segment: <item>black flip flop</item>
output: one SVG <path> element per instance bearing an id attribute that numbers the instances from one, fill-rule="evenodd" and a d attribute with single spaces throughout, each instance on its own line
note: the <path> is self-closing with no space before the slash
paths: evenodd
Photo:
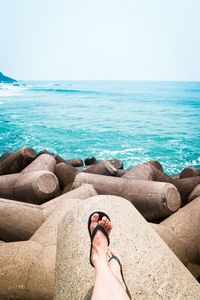
<path id="1" fill-rule="evenodd" d="M 118 263 L 120 267 L 120 271 L 122 278 L 122 279 L 124 283 L 126 288 L 126 292 L 130 299 L 131 299 L 131 296 L 128 288 L 125 281 L 122 268 L 122 265 L 118 257 L 113 255 L 109 260 L 109 262 L 113 259 L 115 259 Z"/>
<path id="2" fill-rule="evenodd" d="M 95 227 L 92 233 L 91 233 L 90 229 L 91 223 L 91 217 L 96 213 L 98 213 L 99 217 L 99 220 L 97 221 L 101 221 L 104 216 L 110 221 L 110 219 L 107 214 L 104 214 L 106 213 L 99 211 L 95 211 L 97 212 L 93 212 L 90 216 L 88 220 L 88 229 L 91 240 L 90 255 L 90 263 L 94 268 L 94 266 L 91 259 L 92 251 L 92 243 L 95 236 L 97 232 L 98 231 L 100 230 L 105 236 L 107 238 L 108 244 L 109 246 L 110 242 L 108 234 L 104 228 L 99 224 Z"/>

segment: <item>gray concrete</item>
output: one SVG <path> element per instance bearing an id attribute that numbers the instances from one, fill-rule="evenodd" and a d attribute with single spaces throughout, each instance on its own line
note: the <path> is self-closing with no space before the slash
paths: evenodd
<path id="1" fill-rule="evenodd" d="M 156 231 L 163 239 L 173 251 L 177 256 L 186 266 L 190 263 L 196 264 L 200 264 L 200 255 L 199 251 L 200 243 L 200 236 L 199 232 L 200 220 L 200 196 L 188 204 L 166 219 L 158 225 L 152 225 Z"/>
<path id="2" fill-rule="evenodd" d="M 154 221 L 158 219 L 166 217 L 170 215 L 174 212 L 178 210 L 180 206 L 180 196 L 176 188 L 171 184 L 166 183 L 149 181 L 139 180 L 135 180 L 123 178 L 117 178 L 109 176 L 99 175 L 93 174 L 81 173 L 76 175 L 73 186 L 75 189 L 85 183 L 92 184 L 99 195 L 100 194 L 104 194 L 120 196 L 125 198 L 131 202 L 145 218 L 149 221 Z"/>
<path id="3" fill-rule="evenodd" d="M 46 171 L 55 172 L 56 162 L 55 158 L 48 154 L 43 154 L 39 156 L 34 160 L 34 161 L 21 171 L 22 174 L 29 173 L 27 172 L 40 171 Z"/>
<path id="4" fill-rule="evenodd" d="M 60 192 L 59 183 L 57 178 L 52 172 L 44 171 L 32 171 L 34 172 L 29 172 L 25 174 L 21 173 L 0 176 L 0 197 L 13 200 L 16 200 L 33 203 L 40 204 L 44 202 L 57 196 Z"/>
<path id="5" fill-rule="evenodd" d="M 155 163 L 149 162 L 151 163 L 147 163 L 141 164 L 133 168 L 122 177 L 128 179 L 147 180 L 151 180 L 159 182 L 164 182 L 173 184 L 177 189 L 179 192 L 181 196 L 182 201 L 182 205 L 186 204 L 188 202 L 188 198 L 190 194 L 199 183 L 200 185 L 200 176 L 196 176 L 196 173 L 193 173 L 193 176 L 191 177 L 179 179 L 175 179 L 170 176 L 169 176 L 161 171 L 161 168 L 155 167 Z M 192 169 L 194 172 L 193 168 L 189 168 L 190 172 Z"/>
<path id="6" fill-rule="evenodd" d="M 189 167 L 187 168 L 186 168 L 183 170 L 182 171 L 180 174 L 180 178 L 185 178 L 197 176 L 200 176 L 200 170 L 193 167 Z"/>
<path id="7" fill-rule="evenodd" d="M 190 300 L 199 299 L 200 291 L 200 287 L 198 283 L 195 279 L 169 248 L 133 206 L 123 198 L 105 195 L 92 197 L 79 204 L 66 214 L 59 226 L 56 263 L 56 279 L 55 300 L 71 300 L 90 299 L 91 289 L 94 283 L 94 269 L 90 266 L 89 261 L 90 240 L 87 227 L 88 217 L 93 211 L 100 210 L 106 212 L 111 218 L 113 225 L 113 231 L 111 234 L 111 246 L 117 249 L 123 265 L 124 275 L 133 299 L 186 299 Z"/>
<path id="8" fill-rule="evenodd" d="M 36 153 L 32 148 L 25 146 L 17 151 L 3 157 L 4 158 L 0 160 L 0 175 L 3 175 L 15 173 L 19 172 L 24 168 L 32 161 L 36 158 L 37 154 Z"/>
<path id="9" fill-rule="evenodd" d="M 174 184 L 177 188 L 181 196 L 183 202 L 185 205 L 188 201 L 188 198 L 189 196 L 196 187 L 199 183 L 200 185 L 200 176 L 196 176 L 192 177 L 186 178 L 175 180 Z"/>
<path id="10" fill-rule="evenodd" d="M 37 204 L 41 204 L 59 195 L 60 193 L 60 189 L 58 180 L 54 173 L 47 171 L 33 171 L 31 172 L 25 173 L 18 177 L 14 184 L 13 189 L 13 193 L 15 201 L 16 200 L 32 203 Z"/>
<path id="11" fill-rule="evenodd" d="M 64 203 L 67 203 L 68 199 L 79 199 L 83 200 L 89 197 L 96 195 L 96 191 L 94 189 L 91 185 L 82 185 L 81 187 L 74 190 L 51 200 L 41 205 L 37 205 L 33 204 L 10 200 L 4 199 L 0 199 L 0 239 L 9 242 L 27 240 L 31 238 L 31 237 L 42 224 L 47 220 L 52 213 Z"/>
<path id="12" fill-rule="evenodd" d="M 79 158 L 74 158 L 76 159 L 65 160 L 66 163 L 74 167 L 80 167 L 84 165 L 83 161 Z"/>
<path id="13" fill-rule="evenodd" d="M 14 199 L 13 188 L 16 181 L 19 178 L 20 174 L 21 173 L 15 173 L 17 174 L 4 175 L 0 176 L 0 197 L 10 199 Z"/>
<path id="14" fill-rule="evenodd" d="M 143 163 L 145 164 L 140 164 L 134 167 L 121 177 L 123 178 L 139 180 L 154 180 L 154 173 L 152 165 L 149 163 Z"/>
<path id="15" fill-rule="evenodd" d="M 195 198 L 200 197 L 200 185 L 199 183 L 191 193 L 188 198 L 188 202 L 190 202 L 195 199 Z"/>
<path id="16" fill-rule="evenodd" d="M 68 191 L 66 187 L 65 192 L 68 192 L 71 188 L 71 186 L 75 177 L 78 172 L 73 166 L 67 164 L 62 162 L 56 165 L 55 173 L 57 177 L 59 180 L 60 186 L 62 191 L 65 187 L 69 186 L 68 187 Z"/>
<path id="17" fill-rule="evenodd" d="M 33 234 L 45 220 L 43 214 L 43 212 L 40 205 L 36 205 L 28 203 L 4 199 L 0 199 L 0 239 L 1 239 L 7 242 L 26 240 L 30 238 Z"/>
<path id="18" fill-rule="evenodd" d="M 47 176 L 48 172 L 45 173 L 44 171 L 48 171 L 53 173 L 55 170 L 56 163 L 55 159 L 51 156 L 47 154 L 43 154 L 37 158 L 24 169 L 18 173 L 0 176 L 0 197 L 8 199 L 17 200 L 21 200 L 26 202 L 40 203 L 45 202 L 39 197 L 38 199 L 39 193 L 41 196 L 54 188 L 59 189 L 58 181 L 54 174 L 48 175 Z M 30 162 L 30 156 L 34 156 L 35 151 L 32 154 L 32 148 L 24 147 L 14 154 L 18 156 L 17 157 L 16 164 L 18 164 L 27 156 L 27 152 L 29 154 L 28 158 Z M 58 194 L 57 191 L 49 193 L 54 197 Z M 8 158 L 12 159 L 12 153 Z M 26 195 L 28 195 L 28 199 L 25 199 Z M 36 201 L 34 198 L 36 193 Z M 49 195 L 48 199 L 51 199 Z M 43 170 L 43 175 L 41 174 Z M 48 181 L 48 184 L 45 183 Z M 33 181 L 31 184 L 31 180 Z M 3 162 L 7 159 L 6 158 Z"/>
<path id="19" fill-rule="evenodd" d="M 117 169 L 112 162 L 107 160 L 104 160 L 88 167 L 85 171 L 87 173 L 97 174 L 111 176 L 117 176 Z"/>
<path id="20" fill-rule="evenodd" d="M 4 300 L 8 299 L 23 300 L 52 300 L 54 295 L 55 271 L 56 250 L 57 238 L 57 230 L 60 223 L 69 210 L 78 205 L 83 200 L 79 199 L 67 199 L 67 201 L 60 201 L 59 205 L 55 206 L 55 210 L 35 233 L 28 242 L 0 243 L 0 299 Z"/>

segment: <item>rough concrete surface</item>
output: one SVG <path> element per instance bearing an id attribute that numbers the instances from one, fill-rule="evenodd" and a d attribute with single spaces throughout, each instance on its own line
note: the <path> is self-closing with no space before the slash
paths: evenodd
<path id="1" fill-rule="evenodd" d="M 173 251 L 185 265 L 188 265 L 189 263 L 200 264 L 200 255 L 199 251 L 200 241 L 200 234 L 199 230 L 200 226 L 200 196 L 180 209 L 175 213 L 166 219 L 158 225 L 153 225 L 153 227 L 156 231 L 163 239 Z"/>
<path id="2" fill-rule="evenodd" d="M 59 224 L 68 211 L 83 200 L 77 199 L 68 199 L 68 201 L 64 201 L 56 208 L 54 212 L 42 225 L 35 233 L 29 241 L 16 242 L 10 243 L 0 243 L 0 299 L 5 300 L 9 299 L 22 300 L 52 300 L 54 295 L 55 269 L 57 235 L 57 229 Z"/>
<path id="3" fill-rule="evenodd" d="M 124 275 L 133 299 L 186 299 L 190 300 L 199 299 L 200 291 L 199 284 L 191 274 L 163 241 L 133 206 L 126 200 L 120 197 L 103 195 L 92 197 L 79 204 L 72 210 L 66 214 L 59 226 L 57 246 L 56 271 L 56 279 L 55 300 L 71 300 L 90 299 L 91 289 L 94 283 L 94 269 L 90 266 L 89 261 L 90 240 L 87 227 L 88 218 L 91 213 L 98 210 L 106 212 L 111 218 L 113 225 L 113 231 L 111 234 L 111 247 L 114 247 L 119 253 L 123 265 Z"/>
<path id="4" fill-rule="evenodd" d="M 76 175 L 73 185 L 74 189 L 85 183 L 93 185 L 98 194 L 103 194 L 120 196 L 125 198 L 131 202 L 145 218 L 149 221 L 154 221 L 168 216 L 179 209 L 181 201 L 180 196 L 176 188 L 171 184 L 167 183 L 157 182 L 142 180 L 135 180 L 123 178 L 119 178 L 108 176 L 94 174 L 80 173 Z"/>
<path id="5" fill-rule="evenodd" d="M 0 239 L 9 242 L 24 240 L 28 240 L 36 231 L 61 204 L 68 201 L 68 199 L 82 199 L 82 200 L 97 194 L 92 185 L 86 185 L 81 185 L 81 187 L 53 199 L 41 205 L 32 204 L 23 202 L 4 199 L 0 199 Z"/>

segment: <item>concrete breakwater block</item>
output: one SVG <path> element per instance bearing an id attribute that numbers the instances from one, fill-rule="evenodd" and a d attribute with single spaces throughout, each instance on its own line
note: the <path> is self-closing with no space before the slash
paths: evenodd
<path id="1" fill-rule="evenodd" d="M 78 172 L 73 166 L 67 164 L 62 162 L 56 165 L 55 173 L 57 177 L 59 180 L 60 186 L 62 190 L 66 187 L 65 192 L 71 189 L 71 185 L 75 177 Z M 68 190 L 67 189 L 68 186 Z"/>
<path id="2" fill-rule="evenodd" d="M 184 204 L 186 204 L 188 202 L 188 198 L 189 196 L 196 187 L 199 183 L 200 185 L 200 176 L 196 176 L 192 177 L 180 179 L 175 180 L 174 184 L 177 188 L 178 189 Z"/>
<path id="3" fill-rule="evenodd" d="M 136 166 L 131 169 L 125 174 L 122 176 L 123 178 L 139 180 L 154 180 L 154 173 L 152 165 L 149 163 L 143 163 L 145 164 L 140 164 Z"/>
<path id="4" fill-rule="evenodd" d="M 5 175 L 1 175 L 0 178 L 0 197 L 10 199 L 14 199 L 13 188 L 16 181 L 19 178 L 20 174 L 21 173 L 17 173 L 15 174 Z"/>
<path id="5" fill-rule="evenodd" d="M 53 212 L 56 209 L 65 201 L 67 202 L 69 198 L 70 199 L 74 199 L 72 198 L 83 200 L 87 198 L 92 196 L 97 195 L 97 193 L 93 186 L 89 184 L 84 184 L 79 187 L 60 196 L 45 203 L 41 206 L 44 212 L 44 217 L 47 219 Z"/>
<path id="6" fill-rule="evenodd" d="M 29 239 L 44 221 L 42 210 L 39 205 L 10 200 L 0 198 L 0 239 L 1 239 L 7 242 L 25 240 Z"/>
<path id="7" fill-rule="evenodd" d="M 21 201 L 32 203 L 39 204 L 43 203 L 59 195 L 60 193 L 59 183 L 57 177 L 52 172 L 44 171 L 34 171 L 25 174 L 19 177 L 16 181 L 14 185 L 13 190 L 14 199 Z"/>
<path id="8" fill-rule="evenodd" d="M 59 184 L 57 177 L 51 172 L 45 171 L 37 171 L 24 174 L 19 173 L 17 174 L 6 175 L 0 176 L 0 197 L 4 198 L 17 200 L 32 203 L 40 204 L 55 197 L 59 195 L 60 191 Z"/>
<path id="9" fill-rule="evenodd" d="M 88 218 L 91 213 L 98 210 L 103 211 L 109 215 L 113 224 L 113 230 L 111 234 L 111 248 L 114 247 L 119 253 L 123 267 L 124 275 L 133 299 L 199 299 L 200 291 L 199 284 L 191 274 L 163 241 L 133 206 L 123 198 L 114 196 L 101 195 L 92 197 L 79 204 L 67 213 L 60 224 L 58 230 L 56 269 L 55 300 L 71 300 L 90 299 L 91 291 L 94 281 L 94 270 L 90 265 L 89 261 L 90 241 L 87 226 Z"/>
<path id="10" fill-rule="evenodd" d="M 105 160 L 100 162 L 99 162 L 96 164 L 91 166 L 84 171 L 87 173 L 98 174 L 102 175 L 113 176 L 117 176 L 117 168 L 110 162 L 112 161 Z"/>
<path id="11" fill-rule="evenodd" d="M 45 172 L 46 171 L 54 172 L 56 164 L 55 159 L 49 155 L 43 154 L 37 158 L 24 169 L 21 172 L 13 174 L 5 175 L 0 176 L 0 197 L 10 199 L 21 200 L 26 202 L 40 203 L 44 202 L 45 199 L 49 200 L 57 195 L 57 189 L 59 189 L 58 181 L 56 177 L 53 173 Z M 49 195 L 47 198 L 42 196 L 43 194 L 47 194 L 49 190 Z M 27 195 L 30 199 L 24 199 Z M 33 197 L 36 193 L 36 197 L 34 200 Z M 54 187 L 55 187 L 55 191 L 53 192 Z M 49 177 L 49 182 L 47 181 Z M 30 181 L 33 180 L 33 182 Z"/>
<path id="12" fill-rule="evenodd" d="M 193 167 L 188 167 L 181 171 L 180 176 L 180 178 L 185 178 L 197 176 L 200 176 L 200 170 Z"/>
<path id="13" fill-rule="evenodd" d="M 200 184 L 198 184 L 189 196 L 188 198 L 188 202 L 192 201 L 194 199 L 200 196 Z"/>
<path id="14" fill-rule="evenodd" d="M 26 146 L 17 151 L 9 154 L 10 155 L 6 155 L 0 159 L 0 175 L 3 175 L 15 173 L 19 172 L 26 167 L 29 163 L 35 159 L 37 155 L 35 151 L 31 148 Z"/>
<path id="15" fill-rule="evenodd" d="M 108 161 L 117 169 L 118 169 L 122 170 L 124 167 L 123 162 L 121 160 L 115 159 L 109 159 Z"/>
<path id="16" fill-rule="evenodd" d="M 56 162 L 55 158 L 48 154 L 43 154 L 39 156 L 31 163 L 25 168 L 20 172 L 23 174 L 25 174 L 29 172 L 38 171 L 46 171 L 55 172 Z"/>
<path id="17" fill-rule="evenodd" d="M 81 187 L 53 199 L 41 205 L 37 205 L 33 204 L 10 200 L 4 199 L 0 199 L 0 240 L 8 242 L 19 241 L 24 240 L 28 240 L 36 231 L 48 218 L 52 213 L 62 205 L 62 203 L 66 203 L 70 199 L 78 199 L 83 200 L 87 198 L 97 194 L 92 185 L 82 185 Z"/>
<path id="18" fill-rule="evenodd" d="M 54 294 L 55 272 L 56 251 L 57 243 L 57 228 L 60 223 L 69 210 L 77 206 L 82 201 L 81 199 L 69 198 L 67 200 L 63 198 L 63 201 L 59 201 L 59 205 L 55 206 L 53 212 L 34 234 L 29 241 L 16 242 L 12 243 L 0 243 L 0 299 L 33 300 L 53 300 Z M 78 192 L 73 190 L 73 192 L 84 194 L 91 194 L 96 193 L 92 187 L 86 186 L 85 188 L 81 187 Z M 66 194 L 61 197 L 66 197 Z"/>
<path id="19" fill-rule="evenodd" d="M 200 220 L 200 196 L 194 200 L 180 209 L 175 213 L 169 217 L 159 224 L 154 224 L 152 225 L 155 230 L 168 245 L 171 249 L 183 263 L 187 266 L 191 263 L 196 264 L 200 264 L 200 254 L 199 250 L 200 246 L 200 236 L 199 232 Z"/>
<path id="20" fill-rule="evenodd" d="M 179 192 L 181 196 L 182 201 L 182 205 L 186 204 L 188 200 L 188 198 L 191 193 L 198 184 L 200 184 L 200 176 L 196 176 L 185 178 L 179 179 L 175 179 L 162 172 L 161 170 L 150 163 L 144 163 L 132 168 L 130 171 L 125 174 L 122 178 L 130 179 L 145 180 L 150 180 L 160 182 L 164 182 L 173 184 L 177 189 Z"/>
<path id="21" fill-rule="evenodd" d="M 148 181 L 140 180 L 136 180 L 121 178 L 117 178 L 108 176 L 92 174 L 81 173 L 76 175 L 73 185 L 73 188 L 76 188 L 80 186 L 84 183 L 92 184 L 99 195 L 100 194 L 104 194 L 120 196 L 125 198 L 130 201 L 147 220 L 151 221 L 166 217 L 170 215 L 176 211 L 180 208 L 180 196 L 176 188 L 172 185 L 167 183 Z"/>
<path id="22" fill-rule="evenodd" d="M 41 150 L 38 154 L 38 156 L 39 156 L 43 154 L 48 154 L 54 157 L 56 161 L 56 163 L 58 163 L 65 162 L 65 161 L 62 157 L 55 153 L 49 151 L 45 149 Z"/>
<path id="23" fill-rule="evenodd" d="M 24 241 L 26 242 L 5 243 L 0 245 L 0 262 L 1 266 L 0 271 L 0 299 L 5 300 L 9 299 L 22 300 L 52 300 L 53 298 L 54 275 L 55 263 L 56 247 L 44 247 L 38 243 L 33 241 Z"/>
<path id="24" fill-rule="evenodd" d="M 91 157 L 88 157 L 85 159 L 84 160 L 85 167 L 86 166 L 92 165 L 98 163 L 97 159 L 93 156 L 89 156 Z"/>
<path id="25" fill-rule="evenodd" d="M 65 160 L 66 163 L 74 167 L 80 167 L 84 165 L 83 161 L 79 158 L 74 158 L 76 159 Z"/>

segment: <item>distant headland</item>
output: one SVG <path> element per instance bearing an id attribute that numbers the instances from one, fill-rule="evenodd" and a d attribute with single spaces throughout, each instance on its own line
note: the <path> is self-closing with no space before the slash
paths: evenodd
<path id="1" fill-rule="evenodd" d="M 0 83 L 11 83 L 16 82 L 16 80 L 6 76 L 1 72 L 0 73 Z"/>

